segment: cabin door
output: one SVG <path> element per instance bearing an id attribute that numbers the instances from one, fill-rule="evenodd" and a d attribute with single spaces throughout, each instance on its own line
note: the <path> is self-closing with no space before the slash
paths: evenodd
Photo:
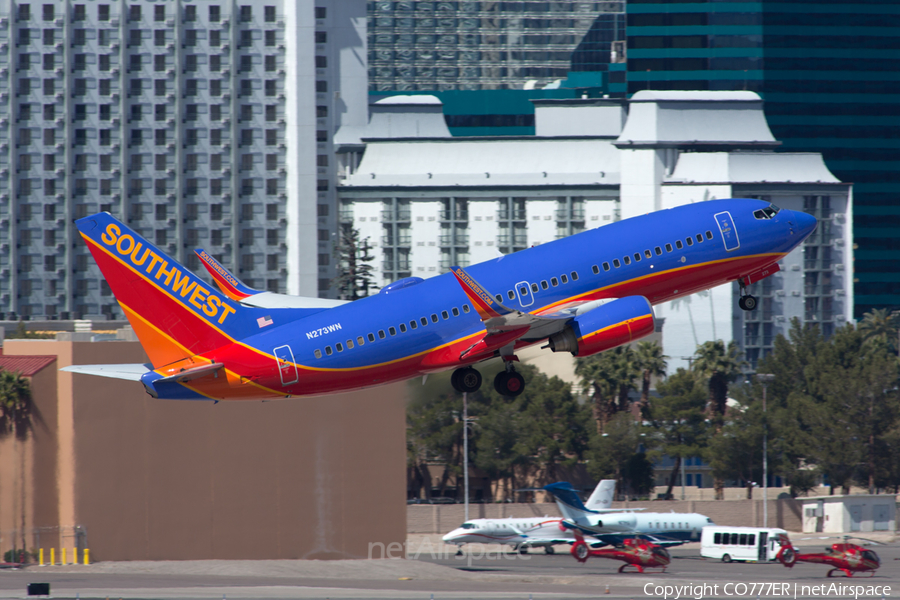
<path id="1" fill-rule="evenodd" d="M 518 296 L 521 307 L 526 307 L 532 305 L 534 301 L 532 289 L 528 281 L 523 281 L 516 284 L 516 292 Z"/>
<path id="2" fill-rule="evenodd" d="M 282 386 L 298 382 L 298 375 L 292 351 L 289 345 L 284 345 L 274 349 L 273 351 L 279 370 Z"/>
<path id="3" fill-rule="evenodd" d="M 716 222 L 723 239 L 726 251 L 732 251 L 737 250 L 740 246 L 738 235 L 730 212 L 724 211 L 715 215 Z"/>
<path id="4" fill-rule="evenodd" d="M 758 561 L 763 562 L 768 561 L 768 532 L 759 532 L 758 549 Z"/>

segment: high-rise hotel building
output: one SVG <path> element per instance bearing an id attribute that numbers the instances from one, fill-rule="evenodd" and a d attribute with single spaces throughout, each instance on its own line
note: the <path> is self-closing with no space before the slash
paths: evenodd
<path id="1" fill-rule="evenodd" d="M 198 266 L 193 250 L 202 246 L 249 285 L 267 290 L 316 296 L 322 280 L 316 255 L 332 251 L 317 244 L 317 229 L 331 213 L 325 146 L 341 117 L 333 108 L 341 85 L 330 80 L 342 51 L 329 41 L 330 8 L 307 0 L 172 1 L 130 0 L 109 3 L 102 0 L 26 2 L 0 1 L 0 318 L 121 318 L 121 312 L 71 221 L 98 211 L 109 211 L 192 269 Z"/>

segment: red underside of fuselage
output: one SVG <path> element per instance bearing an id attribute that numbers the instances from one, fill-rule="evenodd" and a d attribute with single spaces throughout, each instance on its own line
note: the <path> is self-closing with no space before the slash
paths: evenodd
<path id="1" fill-rule="evenodd" d="M 234 400 L 324 395 L 362 389 L 479 362 L 494 356 L 494 351 L 459 361 L 458 357 L 478 340 L 481 334 L 473 334 L 427 352 L 383 364 L 346 369 L 314 369 L 297 364 L 298 378 L 296 383 L 282 386 L 275 358 L 237 342 L 207 353 L 202 357 L 226 364 L 228 377 L 205 376 L 183 385 L 209 398 Z M 563 308 L 569 303 L 581 303 L 594 300 L 640 295 L 657 304 L 733 281 L 779 260 L 784 255 L 768 254 L 673 269 L 611 286 L 555 304 L 550 312 Z M 515 344 L 517 349 L 536 343 L 519 341 Z"/>

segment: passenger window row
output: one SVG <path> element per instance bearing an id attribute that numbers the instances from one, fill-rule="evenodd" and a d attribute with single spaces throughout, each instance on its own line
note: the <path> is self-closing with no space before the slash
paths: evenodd
<path id="1" fill-rule="evenodd" d="M 546 290 L 551 286 L 556 287 L 559 283 L 566 284 L 569 282 L 569 276 L 563 273 L 558 280 L 556 277 L 551 278 L 549 284 L 546 280 L 540 281 L 540 288 Z M 520 296 L 524 298 L 529 294 L 529 286 L 523 285 L 518 288 Z M 506 294 L 510 301 L 516 298 L 515 290 L 508 290 Z M 537 293 L 539 289 L 537 282 L 530 284 L 531 293 Z M 577 281 L 579 277 L 577 271 L 573 271 L 570 273 L 572 281 Z M 503 303 L 503 296 L 496 293 L 495 298 L 499 303 Z"/>
<path id="2" fill-rule="evenodd" d="M 346 343 L 339 342 L 334 345 L 334 350 L 330 345 L 324 346 L 324 355 L 331 356 L 335 351 L 339 353 L 344 351 L 344 349 L 353 349 L 355 345 L 362 346 L 366 343 L 366 340 L 371 343 L 376 341 L 376 334 L 371 332 L 363 336 L 357 336 L 355 344 L 352 339 L 346 340 Z M 405 333 L 408 331 L 406 323 L 401 323 L 397 328 L 390 326 L 386 332 L 382 329 L 377 331 L 377 339 L 385 339 L 389 336 L 396 336 L 398 332 L 398 327 L 400 333 Z M 428 325 L 429 321 L 429 317 L 421 317 L 418 321 L 414 320 L 409 321 L 409 329 L 416 330 L 420 325 L 424 327 Z M 450 317 L 451 312 L 454 318 L 460 316 L 460 310 L 456 307 L 452 307 L 449 313 L 445 310 L 441 311 L 440 317 L 447 321 Z M 314 349 L 314 358 L 319 359 L 323 357 L 323 352 L 319 349 Z M 434 323 L 438 323 L 440 319 L 436 313 L 430 314 L 430 321 Z M 462 313 L 469 313 L 471 309 L 468 304 L 462 304 Z"/>
<path id="3" fill-rule="evenodd" d="M 661 246 L 655 246 L 652 252 L 648 249 L 644 250 L 643 253 L 637 252 L 632 255 L 634 262 L 639 262 L 644 258 L 650 259 L 655 255 L 660 257 L 663 253 Z M 703 243 L 705 234 L 705 239 L 709 240 L 713 240 L 713 234 L 711 230 L 707 230 L 704 234 L 697 233 L 694 237 L 689 236 L 684 240 L 688 246 L 692 246 L 695 238 L 698 243 Z M 625 255 L 622 260 L 625 265 L 630 265 L 632 261 L 632 256 Z M 673 246 L 669 242 L 664 245 L 666 254 L 673 252 Z M 612 268 L 619 268 L 622 263 L 617 259 L 612 259 Z M 675 240 L 675 248 L 679 249 L 683 249 L 684 245 L 681 240 Z M 609 262 L 602 262 L 603 271 L 609 271 L 611 267 Z M 595 265 L 591 268 L 595 274 L 599 273 L 599 268 Z"/>

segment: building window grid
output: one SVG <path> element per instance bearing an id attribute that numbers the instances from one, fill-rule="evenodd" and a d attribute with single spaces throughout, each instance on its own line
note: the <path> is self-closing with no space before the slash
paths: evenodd
<path id="1" fill-rule="evenodd" d="M 121 91 L 117 90 L 117 79 L 115 71 L 118 67 L 117 62 L 118 54 L 114 51 L 104 59 L 104 67 L 108 68 L 112 73 L 112 78 L 106 81 L 105 85 L 101 84 L 101 91 L 106 96 L 113 96 L 114 94 L 125 93 L 134 95 L 129 102 L 133 102 L 137 99 L 143 100 L 147 98 L 148 94 L 152 96 L 155 88 L 153 84 L 148 85 L 149 80 L 139 81 L 132 83 L 134 80 L 130 75 L 126 80 L 126 89 Z M 119 122 L 120 117 L 117 113 L 117 103 L 114 97 L 106 100 L 107 103 L 112 99 L 112 104 L 106 104 L 105 116 L 108 120 L 115 121 L 112 130 L 107 129 L 103 135 L 103 139 L 104 143 L 109 143 L 111 130 L 116 137 L 112 140 L 113 144 L 121 143 L 118 139 L 118 129 L 116 126 Z M 139 129 L 133 136 L 129 134 L 128 139 L 132 146 L 129 152 L 130 154 L 141 151 L 148 144 L 153 144 L 155 140 L 155 136 L 150 134 L 150 130 L 143 130 Z M 143 180 L 139 177 L 133 177 L 129 176 L 127 182 L 127 187 L 137 194 L 146 194 L 161 191 L 161 188 L 155 186 L 151 179 Z M 268 90 L 268 96 L 281 94 L 281 81 L 283 74 L 280 70 L 281 66 L 280 55 L 275 63 L 275 67 L 279 69 L 278 76 L 278 81 L 263 85 L 263 88 L 259 90 L 253 90 L 253 99 L 259 96 L 264 96 Z M 160 21 L 153 12 L 145 11 L 149 14 L 141 14 L 140 10 L 128 12 L 128 19 L 132 24 L 132 29 L 144 21 L 152 23 Z M 131 42 L 132 46 L 136 46 L 147 43 L 148 39 L 152 40 L 154 37 L 147 38 L 148 33 L 139 32 L 135 35 L 126 34 L 126 42 Z M 101 185 L 105 194 L 110 192 L 117 193 L 118 186 L 110 185 L 113 183 L 118 183 L 118 176 L 111 179 L 103 178 Z M 142 70 L 154 69 L 155 65 L 152 59 L 148 60 L 143 60 L 139 65 L 136 61 L 133 65 L 137 75 L 140 75 Z M 273 188 L 270 180 L 267 184 L 253 186 L 254 195 L 263 194 L 267 191 L 271 192 Z M 110 20 L 115 18 L 115 14 L 110 14 L 107 8 L 102 13 L 98 11 L 98 20 Z M 273 77 L 272 70 L 272 60 L 271 57 L 267 63 L 261 63 L 260 68 L 264 65 L 268 67 L 267 74 L 269 78 Z M 79 184 L 81 192 L 86 192 L 86 183 L 83 179 Z M 97 67 L 92 63 L 85 65 L 86 70 L 90 71 Z M 93 42 L 93 36 L 87 36 L 86 42 L 89 47 Z M 88 94 L 95 94 L 97 90 L 92 87 L 85 92 Z M 153 105 L 152 102 L 159 102 L 159 99 L 151 98 L 149 105 Z M 154 123 L 154 119 L 147 123 L 154 127 L 159 127 Z M 117 156 L 115 152 L 111 155 L 103 155 L 108 158 Z M 203 69 L 204 65 L 198 65 L 198 70 Z M 49 90 L 51 94 L 55 91 L 51 86 Z M 165 91 L 171 94 L 173 90 L 171 88 Z M 94 168 L 93 163 L 87 167 L 89 169 Z M 202 94 L 202 90 L 198 90 L 198 95 Z M 267 22 L 274 21 L 271 17 Z M 30 88 L 23 91 L 31 92 Z M 148 114 L 144 114 L 143 117 L 148 117 Z M 266 39 L 271 38 L 267 34 Z M 159 48 L 153 51 L 159 52 Z M 99 101 L 104 102 L 103 97 Z M 266 103 L 272 103 L 271 99 Z M 244 185 L 245 191 L 248 186 Z M 56 141 L 51 139 L 50 143 Z M 136 51 L 133 48 L 131 52 Z M 93 99 L 84 101 L 88 102 Z"/>

